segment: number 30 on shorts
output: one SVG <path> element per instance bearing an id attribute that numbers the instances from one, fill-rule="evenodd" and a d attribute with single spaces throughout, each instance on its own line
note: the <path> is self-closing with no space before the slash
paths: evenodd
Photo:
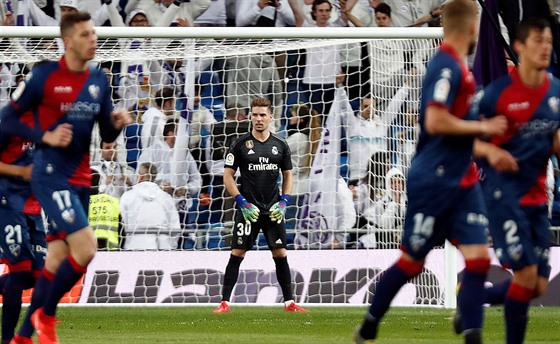
<path id="1" fill-rule="evenodd" d="M 251 233 L 251 223 L 243 223 L 239 222 L 241 223 L 237 223 L 237 236 L 249 236 Z"/>

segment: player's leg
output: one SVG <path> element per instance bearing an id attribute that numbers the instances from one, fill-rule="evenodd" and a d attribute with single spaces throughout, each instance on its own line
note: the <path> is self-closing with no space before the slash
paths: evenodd
<path id="1" fill-rule="evenodd" d="M 447 199 L 443 202 L 438 202 L 438 197 L 442 197 L 442 193 L 429 193 L 425 190 L 431 190 L 423 185 L 415 185 L 412 180 L 408 187 L 409 203 L 405 219 L 401 247 L 402 253 L 400 258 L 382 274 L 376 288 L 376 292 L 368 311 L 362 324 L 355 334 L 355 342 L 361 343 L 367 340 L 376 338 L 380 321 L 388 310 L 391 303 L 397 293 L 409 280 L 422 272 L 425 257 L 434 246 L 440 244 L 446 234 L 444 225 L 446 219 L 442 215 L 447 213 L 446 204 L 453 204 Z"/>
<path id="2" fill-rule="evenodd" d="M 43 304 L 45 292 L 50 284 L 50 280 L 52 280 L 52 276 L 48 279 L 41 274 L 44 267 L 47 249 L 46 236 L 43 219 L 40 215 L 27 215 L 27 221 L 30 232 L 31 246 L 33 250 L 34 258 L 32 264 L 32 271 L 35 286 L 31 302 L 24 317 L 17 336 L 15 338 L 15 343 L 31 343 L 31 339 L 34 329 L 31 323 L 30 317 L 33 312 Z"/>
<path id="3" fill-rule="evenodd" d="M 237 281 L 241 264 L 247 251 L 251 249 L 258 235 L 260 228 L 257 223 L 246 223 L 241 212 L 237 211 L 232 236 L 232 249 L 228 263 L 225 270 L 224 279 L 222 287 L 222 299 L 220 305 L 212 312 L 217 313 L 226 313 L 230 311 L 229 303 L 233 289 Z"/>
<path id="4" fill-rule="evenodd" d="M 504 262 L 514 270 L 514 276 L 510 287 L 507 293 L 504 305 L 504 311 L 506 322 L 506 344 L 523 343 L 525 336 L 528 320 L 528 311 L 531 300 L 546 291 L 550 270 L 549 262 L 550 234 L 546 207 L 544 206 L 524 207 L 520 209 L 520 213 L 524 216 L 516 221 L 503 226 L 506 230 L 505 241 L 501 243 L 506 245 L 501 256 Z"/>
<path id="5" fill-rule="evenodd" d="M 460 311 L 462 332 L 466 339 L 466 343 L 480 343 L 483 324 L 483 311 L 484 298 L 480 296 L 485 294 L 485 289 L 484 285 L 489 267 L 490 263 L 487 244 L 478 245 L 460 245 L 459 248 L 465 260 L 465 268 L 461 284 L 458 295 L 458 304 L 457 306 Z"/>
<path id="6" fill-rule="evenodd" d="M 402 286 L 406 284 L 408 280 L 420 274 L 423 268 L 424 260 L 417 260 L 408 254 L 403 252 L 398 261 L 392 265 L 389 269 L 384 272 L 377 285 L 376 292 L 371 304 L 360 329 L 359 333 L 362 339 L 375 339 L 377 335 L 379 323 L 388 310 L 392 301 Z"/>
<path id="7" fill-rule="evenodd" d="M 265 216 L 262 226 L 264 235 L 273 258 L 275 265 L 277 279 L 282 291 L 284 302 L 284 310 L 290 312 L 307 312 L 309 311 L 301 307 L 296 304 L 293 296 L 291 272 L 290 269 L 287 256 L 286 243 L 286 235 L 285 222 L 278 223 Z"/>
<path id="8" fill-rule="evenodd" d="M 10 199 L 0 207 L 0 226 L 2 234 L 0 237 L 0 246 L 3 253 L 4 261 L 8 266 L 9 272 L 6 276 L 1 292 L 3 296 L 2 317 L 2 343 L 9 343 L 14 336 L 17 323 L 20 315 L 22 302 L 21 299 L 23 291 L 32 287 L 34 283 L 32 268 L 33 252 L 28 225 L 24 214 L 10 209 Z"/>

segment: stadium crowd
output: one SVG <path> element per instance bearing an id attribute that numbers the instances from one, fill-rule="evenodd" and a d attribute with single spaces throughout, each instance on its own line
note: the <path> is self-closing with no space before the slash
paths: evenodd
<path id="1" fill-rule="evenodd" d="M 345 118 L 340 156 L 340 181 L 337 185 L 337 227 L 328 241 L 328 248 L 397 248 L 407 202 L 404 192 L 407 172 L 419 131 L 417 123 L 419 92 L 427 62 L 438 46 L 419 41 L 398 41 L 376 40 L 371 42 L 321 46 L 299 50 L 198 59 L 195 64 L 194 84 L 188 84 L 187 59 L 100 61 L 97 65 L 109 75 L 114 107 L 126 107 L 135 120 L 115 142 L 101 142 L 98 136 L 92 147 L 92 171 L 95 177 L 90 204 L 90 220 L 102 249 L 193 249 L 226 247 L 233 220 L 233 201 L 225 190 L 223 181 L 225 152 L 234 138 L 249 129 L 250 102 L 256 97 L 266 97 L 271 101 L 274 115 L 272 130 L 286 139 L 291 149 L 294 178 L 293 196 L 286 211 L 286 226 L 290 234 L 290 248 L 299 246 L 294 240 L 309 191 L 310 173 L 324 126 L 338 88 L 344 88 L 354 113 Z M 6 0 L 0 7 L 4 25 L 56 26 L 65 13 L 79 10 L 91 12 L 95 25 L 142 27 L 155 26 L 206 27 L 247 26 L 268 27 L 439 26 L 443 0 L 190 0 Z M 534 6 L 510 4 L 500 10 L 500 24 L 507 42 L 512 40 L 514 28 L 521 16 L 546 15 L 553 20 L 559 8 L 551 8 L 546 1 L 536 1 Z M 14 62 L 0 64 L 0 105 L 7 103 L 11 94 L 32 66 Z M 139 51 L 155 43 L 149 39 L 119 39 L 116 44 L 131 51 Z M 549 187 L 554 201 L 558 199 L 558 162 L 552 160 Z M 56 40 L 37 44 L 36 49 L 64 49 Z M 552 202 L 553 221 L 560 217 L 560 201 Z M 325 247 L 301 243 L 300 247 Z M 183 43 L 171 40 L 170 45 Z"/>

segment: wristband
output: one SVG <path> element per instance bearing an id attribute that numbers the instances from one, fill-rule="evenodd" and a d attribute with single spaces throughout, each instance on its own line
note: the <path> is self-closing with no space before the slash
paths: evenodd
<path id="1" fill-rule="evenodd" d="M 281 197 L 281 201 L 282 201 L 287 204 L 288 203 L 290 199 L 290 195 L 288 194 L 283 194 Z"/>

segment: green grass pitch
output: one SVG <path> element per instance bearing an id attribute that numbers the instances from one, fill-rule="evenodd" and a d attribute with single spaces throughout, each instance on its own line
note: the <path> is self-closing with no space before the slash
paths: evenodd
<path id="1" fill-rule="evenodd" d="M 78 307 L 67 307 L 59 309 L 58 318 L 63 323 L 58 326 L 59 340 L 63 343 L 219 343 L 229 344 L 246 343 L 252 344 L 269 343 L 287 344 L 298 343 L 304 344 L 352 343 L 352 331 L 362 320 L 366 307 L 310 307 L 311 312 L 307 314 L 284 312 L 281 305 L 274 307 L 242 307 L 233 305 L 231 314 L 212 314 L 212 307 L 94 307 L 90 308 Z M 461 337 L 452 333 L 450 322 L 452 310 L 425 308 L 392 308 L 383 321 L 377 343 L 386 344 L 439 343 L 462 343 Z M 560 307 L 531 308 L 526 343 L 560 343 Z M 487 344 L 504 343 L 503 308 L 487 308 L 485 315 L 484 339 Z"/>

